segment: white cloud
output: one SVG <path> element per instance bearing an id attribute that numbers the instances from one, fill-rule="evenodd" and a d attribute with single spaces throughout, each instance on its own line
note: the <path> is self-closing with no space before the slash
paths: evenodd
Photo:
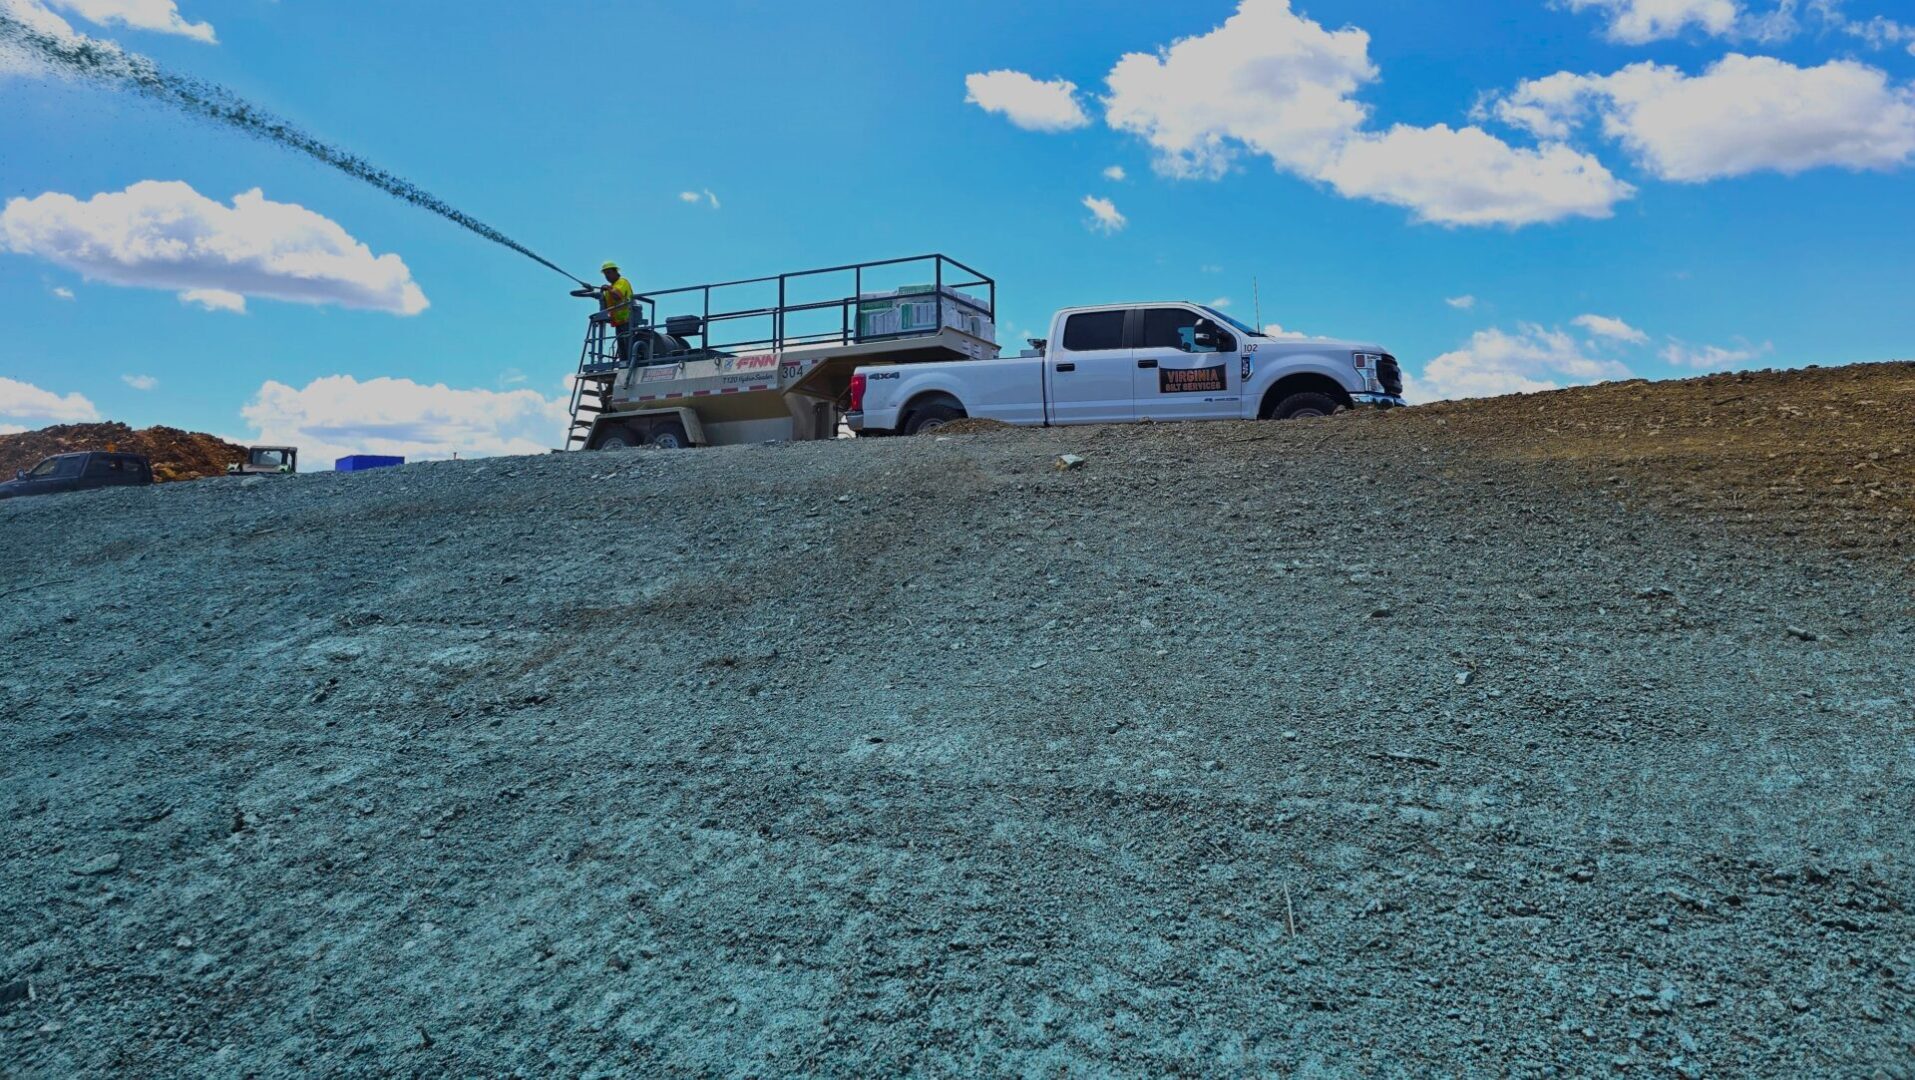
<path id="1" fill-rule="evenodd" d="M 241 413 L 254 429 L 250 442 L 296 445 L 314 462 L 328 462 L 349 454 L 391 454 L 414 460 L 517 454 L 541 454 L 559 444 L 568 419 L 566 398 L 546 398 L 533 389 L 499 391 L 420 384 L 407 379 L 377 378 L 362 382 L 349 375 L 322 377 L 299 389 L 268 380 Z"/>
<path id="2" fill-rule="evenodd" d="M 215 40 L 211 26 L 203 23 L 189 23 L 179 16 L 174 0 L 53 0 L 62 7 L 102 25 L 117 24 L 134 28 L 181 34 L 211 43 Z M 0 0 L 0 13 L 12 18 L 29 30 L 69 46 L 85 46 L 111 65 L 140 76 L 151 72 L 150 61 L 122 50 L 117 43 L 80 34 L 68 21 L 48 6 L 48 0 Z M 0 77 L 21 76 L 44 79 L 72 80 L 72 71 L 49 64 L 32 51 L 5 40 L 0 40 Z"/>
<path id="3" fill-rule="evenodd" d="M 1386 131 L 1369 130 L 1370 110 L 1354 94 L 1380 75 L 1368 56 L 1369 34 L 1353 27 L 1332 31 L 1293 12 L 1289 0 L 1241 0 L 1236 13 L 1210 32 L 1179 40 L 1155 53 L 1132 53 L 1119 60 L 1107 77 L 1106 119 L 1112 128 L 1141 137 L 1156 151 L 1156 169 L 1175 178 L 1218 178 L 1245 152 L 1266 156 L 1279 170 L 1329 184 L 1346 197 L 1371 199 L 1412 209 L 1420 220 L 1456 225 L 1526 225 L 1577 216 L 1604 217 L 1634 190 L 1614 178 L 1595 158 L 1560 145 L 1518 149 L 1478 128 L 1396 126 Z"/>
<path id="4" fill-rule="evenodd" d="M 181 15 L 176 0 L 44 0 L 45 5 L 71 12 L 99 26 L 122 26 L 133 29 L 178 35 L 211 44 L 217 42 L 214 28 L 206 22 L 191 23 Z M 37 0 L 15 0 L 22 6 L 32 6 Z"/>
<path id="5" fill-rule="evenodd" d="M 1563 385 L 1632 377 L 1629 368 L 1616 361 L 1586 355 L 1569 333 L 1532 324 L 1521 324 L 1513 334 L 1496 327 L 1475 333 L 1467 345 L 1431 360 L 1406 391 L 1411 400 L 1421 402 L 1446 399 L 1490 396 L 1556 389 Z"/>
<path id="6" fill-rule="evenodd" d="M 1775 0 L 1761 11 L 1753 11 L 1741 0 L 1561 0 L 1562 5 L 1575 12 L 1595 10 L 1606 16 L 1606 36 L 1614 42 L 1638 45 L 1677 37 L 1692 29 L 1709 36 L 1744 42 L 1777 43 L 1791 38 L 1804 28 L 1797 11 L 1805 11 L 1823 28 L 1861 39 L 1873 49 L 1915 41 L 1915 28 L 1878 14 L 1866 19 L 1850 18 L 1842 9 L 1842 0 Z"/>
<path id="7" fill-rule="evenodd" d="M 1090 224 L 1093 229 L 1107 233 L 1114 233 L 1127 227 L 1128 221 L 1110 199 L 1086 195 L 1081 204 L 1093 214 Z"/>
<path id="8" fill-rule="evenodd" d="M 703 193 L 708 203 L 714 210 L 723 208 L 718 197 L 709 189 L 705 189 Z"/>
<path id="9" fill-rule="evenodd" d="M 1467 311 L 1473 309 L 1477 303 L 1477 299 L 1472 295 L 1462 295 L 1462 296 L 1447 298 L 1444 303 L 1455 309 Z"/>
<path id="10" fill-rule="evenodd" d="M 1221 311 L 1226 310 L 1231 306 L 1231 299 L 1227 297 L 1220 297 L 1211 301 L 1208 306 Z"/>
<path id="11" fill-rule="evenodd" d="M 48 423 L 96 422 L 101 416 L 92 402 L 77 392 L 59 395 L 28 383 L 0 376 L 0 418 Z"/>
<path id="12" fill-rule="evenodd" d="M 246 299 L 242 294 L 220 289 L 194 289 L 181 292 L 178 297 L 182 303 L 196 305 L 208 311 L 220 311 L 241 314 L 246 312 Z"/>
<path id="13" fill-rule="evenodd" d="M 44 7 L 38 0 L 0 0 L 0 15 L 11 17 L 29 30 L 67 44 L 75 44 L 90 40 L 76 31 L 65 19 Z M 38 77 L 70 78 L 67 74 L 45 63 L 25 49 L 6 40 L 0 39 L 0 77 L 19 75 Z M 99 47 L 112 53 L 119 53 L 118 47 L 106 42 L 95 42 Z"/>
<path id="14" fill-rule="evenodd" d="M 122 380 L 125 384 L 133 389 L 141 391 L 150 391 L 158 388 L 159 380 L 154 376 L 141 374 L 137 375 L 131 374 L 122 375 Z"/>
<path id="15" fill-rule="evenodd" d="M 38 256 L 91 278 L 121 285 L 195 292 L 214 292 L 311 304 L 331 304 L 411 316 L 424 310 L 429 303 L 398 254 L 377 255 L 330 219 L 297 205 L 270 201 L 257 189 L 237 195 L 230 207 L 202 196 L 184 182 L 148 181 L 83 201 L 59 192 L 9 200 L 0 215 L 0 250 Z"/>
<path id="16" fill-rule="evenodd" d="M 29 430 L 26 426 L 0 423 L 0 436 L 23 433 Z"/>
<path id="17" fill-rule="evenodd" d="M 1736 0 L 1564 0 L 1568 9 L 1577 12 L 1593 9 L 1603 12 L 1609 18 L 1606 34 L 1610 40 L 1627 44 L 1639 44 L 1674 37 L 1692 25 L 1712 36 L 1724 36 L 1733 32 L 1743 15 Z"/>
<path id="18" fill-rule="evenodd" d="M 1613 204 L 1632 195 L 1635 189 L 1614 177 L 1596 158 L 1557 143 L 1534 149 L 1513 147 L 1475 126 L 1456 129 L 1440 124 L 1426 128 L 1398 125 L 1384 135 L 1364 134 L 1352 139 L 1319 176 L 1346 196 L 1367 198 L 1412 209 L 1418 220 L 1449 225 L 1525 225 L 1547 223 L 1574 216 L 1600 218 L 1611 217 Z"/>
<path id="19" fill-rule="evenodd" d="M 1599 337 L 1638 345 L 1647 343 L 1648 335 L 1621 319 L 1593 314 L 1583 314 L 1572 320 L 1572 325 L 1578 326 Z"/>
<path id="20" fill-rule="evenodd" d="M 50 289 L 51 294 L 56 298 L 69 301 L 73 301 L 77 299 L 76 295 L 72 290 L 62 286 L 56 286 Z"/>
<path id="21" fill-rule="evenodd" d="M 1843 33 L 1860 39 L 1873 48 L 1880 49 L 1906 44 L 1911 55 L 1915 55 L 1915 25 L 1903 23 L 1878 15 L 1866 20 L 1854 20 L 1843 16 L 1831 1 L 1817 6 L 1825 21 Z"/>
<path id="22" fill-rule="evenodd" d="M 714 209 L 721 209 L 721 204 L 717 196 L 709 188 L 701 191 L 681 191 L 678 196 L 680 201 L 690 205 L 707 204 Z"/>
<path id="23" fill-rule="evenodd" d="M 679 199 L 688 204 L 696 204 L 702 201 L 702 197 L 699 192 L 686 190 L 679 193 Z"/>
<path id="24" fill-rule="evenodd" d="M 1661 358 L 1675 366 L 1699 369 L 1720 370 L 1737 367 L 1772 351 L 1772 345 L 1752 346 L 1745 344 L 1737 348 L 1728 348 L 1714 345 L 1692 346 L 1673 338 L 1660 354 Z"/>
<path id="25" fill-rule="evenodd" d="M 985 73 L 974 73 L 966 76 L 967 103 L 975 104 L 989 112 L 1003 115 L 1018 127 L 1033 131 L 1058 132 L 1081 128 L 1091 122 L 1078 101 L 1076 84 L 1066 80 L 1040 81 L 1024 73 L 1006 70 L 998 70 Z"/>
<path id="26" fill-rule="evenodd" d="M 1127 172 L 1122 166 L 1116 165 L 1112 165 L 1103 170 L 1102 175 L 1108 180 L 1115 182 L 1124 182 L 1127 178 Z"/>
<path id="27" fill-rule="evenodd" d="M 1621 142 L 1647 170 L 1666 180 L 1697 182 L 1767 170 L 1793 174 L 1814 168 L 1887 169 L 1903 165 L 1915 154 L 1915 88 L 1892 85 L 1884 72 L 1854 61 L 1836 60 L 1814 68 L 1801 68 L 1773 58 L 1730 54 L 1696 77 L 1657 63 L 1637 63 L 1608 76 L 1562 73 L 1524 83 L 1493 105 L 1498 118 L 1543 137 L 1562 138 L 1594 112 L 1607 136 Z"/>
<path id="28" fill-rule="evenodd" d="M 1288 329 L 1276 323 L 1264 324 L 1262 333 L 1267 337 L 1297 340 L 1326 341 L 1340 341 L 1341 339 L 1326 335 L 1314 334 L 1298 330 Z"/>
<path id="29" fill-rule="evenodd" d="M 1332 32 L 1292 12 L 1288 0 L 1242 0 L 1237 11 L 1213 31 L 1179 40 L 1155 53 L 1131 53 L 1121 58 L 1107 76 L 1106 119 L 1112 128 L 1140 136 L 1157 152 L 1156 167 L 1167 175 L 1184 178 L 1221 176 L 1244 149 L 1270 157 L 1281 168 L 1312 176 L 1331 161 L 1342 141 L 1366 123 L 1369 111 L 1352 96 L 1379 73 L 1367 56 L 1369 34 L 1355 27 Z"/>

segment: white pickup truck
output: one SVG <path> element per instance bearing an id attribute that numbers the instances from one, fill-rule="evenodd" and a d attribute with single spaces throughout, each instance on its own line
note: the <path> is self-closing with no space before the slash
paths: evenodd
<path id="1" fill-rule="evenodd" d="M 1055 316 L 1049 340 L 1037 341 L 1034 354 L 994 359 L 859 367 L 852 377 L 846 423 L 858 435 L 917 434 L 967 416 L 1033 426 L 1141 421 L 1284 419 L 1326 415 L 1347 407 L 1401 407 L 1403 385 L 1399 363 L 1380 346 L 1365 343 L 1267 336 L 1206 305 L 1176 302 L 1065 309 Z"/>

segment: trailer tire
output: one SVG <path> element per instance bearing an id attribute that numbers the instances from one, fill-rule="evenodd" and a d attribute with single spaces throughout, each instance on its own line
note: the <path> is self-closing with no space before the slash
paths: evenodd
<path id="1" fill-rule="evenodd" d="M 901 430 L 906 436 L 914 436 L 943 427 L 949 423 L 966 418 L 966 413 L 961 406 L 947 400 L 940 400 L 926 403 L 915 408 L 905 420 Z"/>
<path id="2" fill-rule="evenodd" d="M 642 444 L 642 439 L 631 429 L 620 425 L 607 431 L 598 438 L 595 450 L 620 452 L 634 449 Z"/>
<path id="3" fill-rule="evenodd" d="M 689 449 L 692 445 L 682 424 L 677 421 L 666 421 L 652 427 L 650 442 L 652 446 L 664 450 L 674 450 Z"/>
<path id="4" fill-rule="evenodd" d="M 1344 405 L 1325 393 L 1306 391 L 1292 394 L 1281 399 L 1270 409 L 1266 419 L 1283 420 L 1312 418 L 1329 416 L 1341 411 Z"/>

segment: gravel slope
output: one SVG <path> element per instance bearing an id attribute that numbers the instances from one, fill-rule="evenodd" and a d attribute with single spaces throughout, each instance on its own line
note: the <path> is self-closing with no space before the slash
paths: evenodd
<path id="1" fill-rule="evenodd" d="M 1904 366 L 1745 379 L 1756 404 L 1675 409 L 1724 396 L 1717 380 L 1271 425 L 1178 425 L 428 464 L 377 473 L 207 482 L 0 503 L 0 712 L 11 748 L 0 760 L 0 1061 L 22 1076 L 829 1074 L 1907 1076 L 1915 1066 L 1915 927 L 1909 810 L 1915 803 L 1915 606 L 1902 538 L 1915 375 Z M 1828 419 L 1806 434 L 1767 402 L 1871 401 L 1904 419 L 1885 430 Z M 1603 436 L 1601 417 L 1668 415 L 1654 436 Z M 1822 485 L 1873 452 L 1873 496 Z M 1708 432 L 1735 406 L 1751 410 L 1734 446 Z"/>

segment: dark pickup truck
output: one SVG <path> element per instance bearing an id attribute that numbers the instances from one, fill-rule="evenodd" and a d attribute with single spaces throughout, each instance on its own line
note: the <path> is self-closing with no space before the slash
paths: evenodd
<path id="1" fill-rule="evenodd" d="M 15 479 L 0 484 L 0 499 L 110 487 L 151 485 L 153 481 L 151 465 L 143 455 L 112 452 L 79 452 L 49 456 L 31 469 L 18 472 Z"/>

